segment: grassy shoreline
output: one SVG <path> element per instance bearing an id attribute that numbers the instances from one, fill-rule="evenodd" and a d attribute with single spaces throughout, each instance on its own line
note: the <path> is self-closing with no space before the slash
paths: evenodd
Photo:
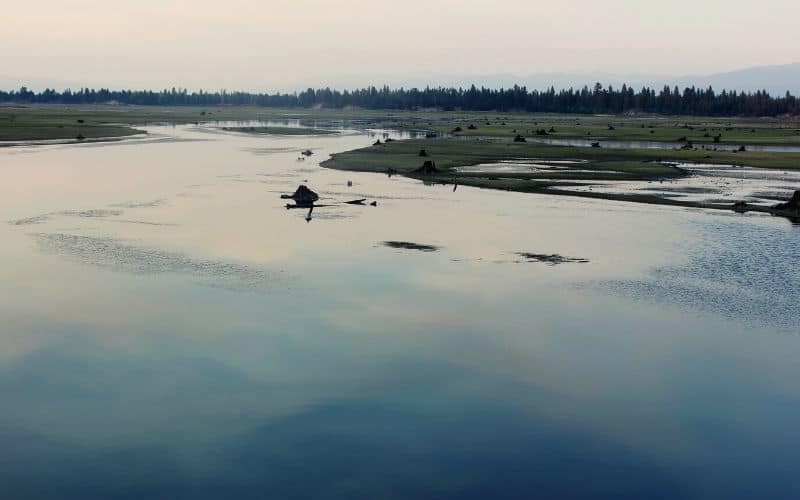
<path id="1" fill-rule="evenodd" d="M 782 146 L 800 146 L 800 124 L 795 120 L 772 120 L 721 118 L 675 117 L 595 116 L 532 115 L 527 117 L 511 116 L 496 116 L 481 122 L 474 120 L 456 120 L 448 123 L 432 122 L 427 126 L 432 131 L 464 137 L 484 137 L 511 138 L 517 135 L 547 139 L 580 139 L 592 141 L 650 141 L 676 144 L 676 148 L 689 143 L 710 146 L 759 145 Z"/>
<path id="2" fill-rule="evenodd" d="M 325 166 L 342 170 L 385 172 L 390 168 L 402 174 L 408 173 L 420 166 L 425 158 L 418 156 L 423 148 L 442 170 L 499 161 L 526 158 L 546 160 L 582 160 L 588 162 L 587 168 L 610 169 L 631 174 L 640 174 L 644 179 L 668 175 L 672 170 L 663 163 L 701 163 L 796 170 L 800 169 L 800 153 L 783 153 L 759 151 L 734 152 L 724 151 L 690 150 L 623 149 L 553 146 L 533 142 L 489 141 L 453 139 L 411 139 L 381 144 L 333 155 L 331 159 L 325 162 Z M 551 178 L 552 174 L 548 173 L 546 178 Z"/>
<path id="3" fill-rule="evenodd" d="M 410 111 L 350 109 L 269 108 L 250 106 L 210 106 L 63 105 L 57 104 L 1 104 L 0 109 L 0 141 L 17 140 L 72 139 L 84 129 L 90 133 L 86 137 L 135 135 L 135 126 L 162 123 L 174 124 L 258 120 L 305 120 L 356 121 L 375 127 L 454 134 L 459 136 L 514 137 L 517 133 L 532 137 L 539 131 L 554 139 L 626 140 L 647 140 L 669 142 L 679 145 L 683 137 L 696 144 L 714 144 L 714 137 L 720 135 L 719 144 L 800 145 L 800 117 L 770 118 L 719 118 L 645 115 L 567 115 L 513 112 L 476 112 L 421 110 Z"/>
<path id="4" fill-rule="evenodd" d="M 683 200 L 648 194 L 632 193 L 618 194 L 570 190 L 569 187 L 594 181 L 655 181 L 679 178 L 688 175 L 686 171 L 675 166 L 671 163 L 700 163 L 800 170 L 800 153 L 748 152 L 741 153 L 717 151 L 586 148 L 542 145 L 538 143 L 452 139 L 412 139 L 381 144 L 336 154 L 321 164 L 323 167 L 342 170 L 397 174 L 421 180 L 426 183 L 460 185 L 490 189 L 697 208 L 761 212 L 794 217 L 775 211 L 773 207 L 738 203 L 715 203 Z M 512 172 L 495 173 L 458 171 L 457 168 L 519 159 L 534 159 L 538 162 L 573 160 L 572 168 L 552 171 Z M 425 161 L 435 162 L 436 170 L 425 172 L 419 170 Z M 419 156 L 424 148 L 425 156 Z"/>

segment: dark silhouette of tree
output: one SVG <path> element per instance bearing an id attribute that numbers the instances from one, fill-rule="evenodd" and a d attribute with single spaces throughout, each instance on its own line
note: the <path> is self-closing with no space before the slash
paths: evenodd
<path id="1" fill-rule="evenodd" d="M 711 88 L 701 89 L 690 87 L 684 89 L 664 87 L 659 91 L 645 87 L 637 92 L 625 84 L 619 89 L 597 83 L 592 87 L 562 89 L 557 92 L 554 87 L 541 91 L 518 86 L 506 89 L 492 89 L 473 85 L 468 88 L 436 87 L 391 89 L 387 86 L 342 91 L 330 88 L 318 89 L 309 88 L 298 93 L 256 93 L 219 91 L 215 92 L 199 91 L 190 93 L 186 89 L 174 88 L 157 91 L 148 90 L 68 89 L 61 92 L 49 89 L 36 93 L 25 87 L 10 91 L 0 91 L 0 102 L 83 104 L 113 103 L 133 105 L 224 106 L 246 105 L 283 108 L 320 106 L 327 108 L 359 107 L 369 109 L 406 110 L 429 109 L 480 111 L 516 111 L 566 113 L 655 113 L 669 115 L 725 116 L 771 116 L 800 114 L 800 104 L 797 97 L 788 92 L 781 97 L 773 97 L 763 90 L 750 93 L 723 90 L 718 93 Z"/>

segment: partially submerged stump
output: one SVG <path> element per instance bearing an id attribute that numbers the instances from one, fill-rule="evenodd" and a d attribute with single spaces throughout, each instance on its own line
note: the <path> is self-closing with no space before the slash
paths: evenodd
<path id="1" fill-rule="evenodd" d="M 414 170 L 413 173 L 428 175 L 434 174 L 440 172 L 440 170 L 436 168 L 435 162 L 431 160 L 426 160 L 422 166 Z"/>
<path id="2" fill-rule="evenodd" d="M 782 216 L 796 222 L 800 222 L 800 190 L 796 190 L 791 199 L 786 202 L 768 207 L 761 205 L 752 205 L 744 201 L 739 201 L 733 204 L 731 208 L 738 213 L 744 213 L 749 211 L 766 212 L 776 216 Z"/>
<path id="3" fill-rule="evenodd" d="M 319 200 L 319 196 L 317 194 L 304 185 L 300 185 L 295 192 L 291 195 L 281 195 L 281 199 L 290 199 L 294 200 L 296 204 L 302 206 L 305 205 L 310 205 Z"/>
<path id="4" fill-rule="evenodd" d="M 774 206 L 773 208 L 775 212 L 781 215 L 785 215 L 793 217 L 800 217 L 800 190 L 796 190 L 789 201 Z"/>

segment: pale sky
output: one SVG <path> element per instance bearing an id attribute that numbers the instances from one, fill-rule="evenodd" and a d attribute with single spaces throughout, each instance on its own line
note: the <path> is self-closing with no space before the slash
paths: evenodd
<path id="1" fill-rule="evenodd" d="M 800 62 L 800 0 L 673 0 L 654 2 L 627 0 L 499 0 L 495 1 L 447 0 L 364 1 L 272 0 L 3 0 L 0 36 L 0 76 L 36 82 L 62 82 L 73 85 L 162 88 L 176 86 L 200 89 L 286 90 L 313 86 L 396 85 L 416 79 L 435 79 L 443 75 L 529 74 L 547 72 L 607 72 L 669 75 L 704 74 L 750 66 Z"/>

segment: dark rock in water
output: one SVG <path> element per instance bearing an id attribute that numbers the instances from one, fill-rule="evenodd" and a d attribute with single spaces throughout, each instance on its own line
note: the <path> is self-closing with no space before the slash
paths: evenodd
<path id="1" fill-rule="evenodd" d="M 312 204 L 317 201 L 318 201 L 319 197 L 317 194 L 305 186 L 301 184 L 292 195 L 282 195 L 281 198 L 284 199 L 292 199 L 299 205 L 308 205 Z"/>
<path id="2" fill-rule="evenodd" d="M 314 154 L 313 151 L 306 149 L 308 150 L 304 150 L 301 154 L 304 156 L 310 156 Z"/>
<path id="3" fill-rule="evenodd" d="M 476 130 L 477 128 L 474 124 L 470 124 L 468 127 L 469 130 Z"/>
<path id="4" fill-rule="evenodd" d="M 514 137 L 513 141 L 518 143 L 522 142 L 526 142 L 526 139 L 522 136 L 518 134 Z"/>
<path id="5" fill-rule="evenodd" d="M 592 148 L 599 148 L 601 147 L 599 142 L 592 142 L 591 145 Z"/>
<path id="6" fill-rule="evenodd" d="M 459 126 L 457 126 L 451 131 L 454 133 L 462 132 L 463 129 Z"/>
<path id="7" fill-rule="evenodd" d="M 420 157 L 427 157 L 428 155 L 427 151 L 425 149 L 421 149 L 418 155 Z"/>
<path id="8" fill-rule="evenodd" d="M 377 201 L 374 201 L 370 203 L 371 206 L 376 207 L 377 207 Z"/>
<path id="9" fill-rule="evenodd" d="M 743 145 L 742 145 L 738 148 L 738 152 L 746 152 L 746 147 Z"/>
<path id="10" fill-rule="evenodd" d="M 426 160 L 422 166 L 414 170 L 413 173 L 416 173 L 426 175 L 432 174 L 440 172 L 436 167 L 435 162 L 430 160 Z"/>
<path id="11" fill-rule="evenodd" d="M 377 146 L 382 144 L 382 143 L 379 138 L 374 144 L 373 142 L 373 146 Z"/>
<path id="12" fill-rule="evenodd" d="M 394 142 L 395 141 L 391 138 L 386 138 L 385 140 L 385 144 L 386 143 Z"/>
<path id="13" fill-rule="evenodd" d="M 438 136 L 438 134 L 437 133 L 429 132 L 425 134 L 425 138 L 437 138 Z"/>
<path id="14" fill-rule="evenodd" d="M 344 202 L 347 204 L 356 205 L 364 205 L 366 200 L 367 199 L 358 199 L 354 200 Z"/>

